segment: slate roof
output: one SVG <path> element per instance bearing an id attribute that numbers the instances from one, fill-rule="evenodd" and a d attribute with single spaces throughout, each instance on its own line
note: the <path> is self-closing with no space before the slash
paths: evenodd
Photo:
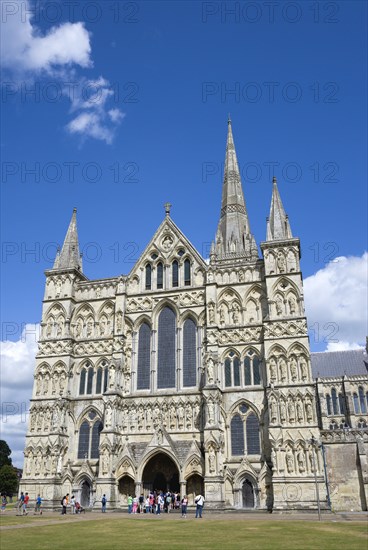
<path id="1" fill-rule="evenodd" d="M 368 356 L 364 349 L 359 349 L 355 350 L 330 352 L 319 352 L 311 353 L 311 361 L 313 378 L 340 377 L 345 376 L 364 375 L 368 376 Z"/>

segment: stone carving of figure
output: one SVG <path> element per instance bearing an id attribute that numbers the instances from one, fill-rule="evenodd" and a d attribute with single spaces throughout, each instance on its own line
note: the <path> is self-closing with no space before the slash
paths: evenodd
<path id="1" fill-rule="evenodd" d="M 57 406 L 55 407 L 54 407 L 52 415 L 52 428 L 53 430 L 57 430 L 60 426 L 60 414 L 59 407 Z"/>
<path id="2" fill-rule="evenodd" d="M 104 336 L 106 333 L 106 318 L 104 317 L 102 317 L 99 324 L 100 336 Z"/>
<path id="3" fill-rule="evenodd" d="M 232 316 L 233 322 L 234 324 L 238 324 L 240 319 L 240 308 L 237 302 L 234 302 L 232 308 Z"/>
<path id="4" fill-rule="evenodd" d="M 108 375 L 109 387 L 111 389 L 115 389 L 116 379 L 116 367 L 114 363 L 111 363 L 109 369 L 109 377 Z"/>
<path id="5" fill-rule="evenodd" d="M 313 419 L 313 413 L 312 406 L 309 400 L 308 400 L 305 405 L 307 419 L 308 421 L 312 421 Z"/>
<path id="6" fill-rule="evenodd" d="M 150 406 L 148 406 L 146 410 L 146 426 L 148 430 L 151 427 L 152 423 L 152 411 Z"/>
<path id="7" fill-rule="evenodd" d="M 108 403 L 106 407 L 105 414 L 105 427 L 111 427 L 112 423 L 112 409 L 111 404 Z"/>
<path id="8" fill-rule="evenodd" d="M 51 457 L 50 452 L 47 452 L 45 457 L 44 460 L 44 471 L 46 476 L 50 474 L 51 470 Z"/>
<path id="9" fill-rule="evenodd" d="M 117 314 L 116 320 L 116 324 L 117 332 L 120 333 L 122 332 L 123 320 L 123 316 L 121 311 L 119 310 Z"/>
<path id="10" fill-rule="evenodd" d="M 268 264 L 269 268 L 269 273 L 271 274 L 275 273 L 275 258 L 273 254 L 269 254 Z"/>
<path id="11" fill-rule="evenodd" d="M 294 252 L 291 250 L 289 250 L 287 256 L 287 261 L 288 271 L 291 272 L 295 272 L 296 270 L 296 258 Z"/>
<path id="12" fill-rule="evenodd" d="M 51 319 L 49 318 L 47 322 L 46 329 L 46 337 L 49 338 L 52 336 L 52 332 L 53 324 Z"/>
<path id="13" fill-rule="evenodd" d="M 141 404 L 138 409 L 137 421 L 138 427 L 138 431 L 140 431 L 143 429 L 144 413 L 143 407 Z"/>
<path id="14" fill-rule="evenodd" d="M 163 433 L 161 429 L 158 429 L 157 432 L 157 445 L 162 445 L 163 443 Z"/>
<path id="15" fill-rule="evenodd" d="M 86 335 L 87 337 L 91 337 L 93 332 L 93 324 L 92 320 L 89 320 L 87 323 L 87 328 Z"/>
<path id="16" fill-rule="evenodd" d="M 47 371 L 44 373 L 43 382 L 43 394 L 47 394 L 49 390 L 49 387 L 50 375 Z"/>
<path id="17" fill-rule="evenodd" d="M 36 418 L 36 427 L 38 431 L 41 431 L 42 427 L 42 409 L 38 408 L 35 410 Z"/>
<path id="18" fill-rule="evenodd" d="M 63 335 L 64 327 L 64 318 L 61 316 L 59 316 L 56 326 L 56 335 L 57 337 L 61 337 Z"/>
<path id="19" fill-rule="evenodd" d="M 131 380 L 130 372 L 126 372 L 124 376 L 124 385 L 123 392 L 125 393 L 129 393 L 130 389 L 130 378 Z"/>
<path id="20" fill-rule="evenodd" d="M 292 294 L 288 299 L 289 313 L 291 314 L 295 314 L 296 312 L 296 301 L 294 296 Z"/>
<path id="21" fill-rule="evenodd" d="M 136 423 L 136 408 L 133 406 L 130 410 L 130 430 L 133 431 L 134 431 Z"/>
<path id="22" fill-rule="evenodd" d="M 31 451 L 27 456 L 26 459 L 26 466 L 25 468 L 27 477 L 29 477 L 32 475 L 32 471 L 33 455 Z"/>
<path id="23" fill-rule="evenodd" d="M 62 283 L 60 279 L 58 279 L 56 283 L 56 297 L 59 297 L 61 293 L 62 287 Z"/>
<path id="24" fill-rule="evenodd" d="M 277 407 L 276 402 L 272 399 L 270 402 L 270 418 L 272 423 L 276 422 L 277 420 Z"/>
<path id="25" fill-rule="evenodd" d="M 298 452 L 297 457 L 299 472 L 302 473 L 304 472 L 306 468 L 305 465 L 305 457 L 304 452 L 302 449 Z"/>
<path id="26" fill-rule="evenodd" d="M 55 394 L 57 391 L 58 384 L 59 380 L 58 376 L 58 372 L 56 369 L 53 373 L 51 381 L 52 385 L 52 394 Z"/>
<path id="27" fill-rule="evenodd" d="M 209 450 L 208 461 L 209 459 L 209 472 L 211 473 L 215 473 L 216 471 L 216 453 L 212 445 L 211 446 Z"/>
<path id="28" fill-rule="evenodd" d="M 213 302 L 210 302 L 208 306 L 208 312 L 209 322 L 210 324 L 214 324 L 215 322 L 215 306 Z"/>
<path id="29" fill-rule="evenodd" d="M 102 472 L 103 474 L 107 474 L 109 470 L 109 456 L 108 451 L 109 450 L 105 449 L 103 454 L 102 461 Z"/>
<path id="30" fill-rule="evenodd" d="M 285 258 L 282 252 L 280 251 L 278 254 L 277 261 L 277 266 L 280 274 L 281 273 L 285 272 Z"/>
<path id="31" fill-rule="evenodd" d="M 289 448 L 286 454 L 286 462 L 287 470 L 289 474 L 294 473 L 294 458 L 293 454 Z"/>
<path id="32" fill-rule="evenodd" d="M 44 429 L 47 433 L 49 431 L 50 427 L 50 423 L 51 413 L 50 409 L 47 408 L 44 414 Z"/>
<path id="33" fill-rule="evenodd" d="M 60 374 L 59 381 L 60 394 L 63 394 L 65 389 L 66 381 L 66 374 L 64 370 L 62 370 Z"/>
<path id="34" fill-rule="evenodd" d="M 208 424 L 213 425 L 215 422 L 215 404 L 211 401 L 209 401 L 208 404 L 207 408 L 208 410 Z"/>
<path id="35" fill-rule="evenodd" d="M 62 460 L 63 462 L 62 454 L 59 454 L 57 462 L 57 469 L 56 467 L 57 474 L 61 474 L 62 470 Z"/>
<path id="36" fill-rule="evenodd" d="M 175 429 L 176 425 L 176 411 L 174 403 L 172 403 L 170 407 L 170 427 L 171 429 Z"/>
<path id="37" fill-rule="evenodd" d="M 292 357 L 290 361 L 290 372 L 292 380 L 295 381 L 297 378 L 297 363 L 295 357 Z"/>
<path id="38" fill-rule="evenodd" d="M 168 251 L 171 247 L 173 243 L 173 240 L 171 236 L 169 235 L 168 235 L 163 239 L 162 244 L 162 248 L 166 251 Z"/>
<path id="39" fill-rule="evenodd" d="M 42 380 L 40 372 L 36 377 L 36 395 L 39 395 L 41 391 L 41 384 Z"/>
<path id="40" fill-rule="evenodd" d="M 225 322 L 225 315 L 224 306 L 222 305 L 219 310 L 220 322 L 220 324 L 224 324 Z"/>
<path id="41" fill-rule="evenodd" d="M 303 356 L 301 356 L 299 362 L 301 374 L 302 379 L 305 380 L 308 378 L 308 373 L 307 364 Z"/>
<path id="42" fill-rule="evenodd" d="M 207 381 L 209 384 L 213 384 L 214 382 L 214 361 L 212 357 L 209 357 L 207 361 Z"/>
<path id="43" fill-rule="evenodd" d="M 296 404 L 296 411 L 297 417 L 299 422 L 303 420 L 303 410 L 302 405 L 299 399 Z"/>
<path id="44" fill-rule="evenodd" d="M 30 431 L 34 431 L 35 429 L 35 425 L 36 417 L 34 412 L 32 411 L 30 415 Z"/>
<path id="45" fill-rule="evenodd" d="M 197 402 L 194 406 L 193 411 L 194 422 L 196 427 L 199 428 L 200 426 L 200 407 L 198 403 Z"/>
<path id="46" fill-rule="evenodd" d="M 285 402 L 282 398 L 280 401 L 280 416 L 281 422 L 285 422 L 286 418 L 286 409 Z"/>
<path id="47" fill-rule="evenodd" d="M 289 421 L 294 422 L 295 418 L 295 408 L 294 401 L 291 400 L 293 399 L 289 399 L 288 405 L 288 409 Z"/>
<path id="48" fill-rule="evenodd" d="M 281 357 L 279 361 L 280 373 L 280 375 L 281 381 L 285 381 L 287 377 L 287 368 L 285 359 Z"/>
<path id="49" fill-rule="evenodd" d="M 276 310 L 277 315 L 282 315 L 283 311 L 283 302 L 282 298 L 278 295 L 275 302 Z"/>
<path id="50" fill-rule="evenodd" d="M 272 357 L 269 362 L 270 378 L 271 382 L 272 381 L 276 380 L 276 363 L 274 358 Z"/>
<path id="51" fill-rule="evenodd" d="M 244 282 L 244 273 L 241 269 L 238 274 L 238 279 L 240 283 Z"/>
<path id="52" fill-rule="evenodd" d="M 274 471 L 277 471 L 277 455 L 275 450 L 272 446 L 271 455 L 271 459 Z"/>
<path id="53" fill-rule="evenodd" d="M 179 429 L 183 427 L 184 421 L 184 409 L 181 403 L 178 408 L 178 423 Z"/>
<path id="54" fill-rule="evenodd" d="M 41 470 L 41 465 L 42 455 L 39 453 L 38 453 L 35 459 L 35 475 L 39 475 Z"/>
<path id="55" fill-rule="evenodd" d="M 190 403 L 187 403 L 185 410 L 186 414 L 186 426 L 188 430 L 191 429 L 192 423 L 192 407 Z"/>
<path id="56" fill-rule="evenodd" d="M 80 338 L 82 333 L 83 327 L 83 325 L 81 319 L 78 319 L 78 320 L 75 327 L 75 334 L 77 338 Z"/>

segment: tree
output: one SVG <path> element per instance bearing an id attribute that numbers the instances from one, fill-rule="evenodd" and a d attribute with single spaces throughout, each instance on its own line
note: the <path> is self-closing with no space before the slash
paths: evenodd
<path id="1" fill-rule="evenodd" d="M 18 477 L 16 471 L 13 466 L 9 465 L 4 465 L 0 470 L 0 493 L 3 494 L 12 495 L 17 492 L 18 486 Z"/>
<path id="2" fill-rule="evenodd" d="M 12 461 L 10 457 L 11 451 L 8 445 L 5 440 L 0 440 L 0 470 L 3 466 L 7 465 L 11 465 Z"/>

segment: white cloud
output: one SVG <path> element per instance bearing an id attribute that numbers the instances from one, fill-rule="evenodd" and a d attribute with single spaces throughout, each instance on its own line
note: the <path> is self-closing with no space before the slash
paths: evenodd
<path id="1" fill-rule="evenodd" d="M 83 138 L 88 137 L 104 141 L 108 144 L 112 143 L 117 128 L 124 116 L 120 109 L 108 107 L 107 102 L 112 99 L 114 92 L 108 81 L 101 76 L 94 80 L 78 76 L 77 68 L 90 68 L 94 65 L 91 56 L 91 36 L 82 22 L 71 23 L 67 22 L 51 28 L 48 32 L 42 33 L 32 20 L 31 4 L 29 0 L 14 0 L 8 8 L 3 10 L 1 21 L 1 36 L 2 66 L 18 82 L 23 79 L 27 81 L 52 77 L 62 88 L 64 94 L 71 100 L 71 111 L 74 115 L 74 119 L 66 125 L 66 130 Z"/>
<path id="2" fill-rule="evenodd" d="M 37 341 L 39 333 L 39 325 L 27 324 L 24 328 L 21 337 L 18 341 L 1 341 L 1 438 L 6 440 L 12 451 L 11 458 L 15 466 L 22 467 L 23 461 L 23 454 L 25 439 L 28 423 L 29 401 L 32 395 L 34 366 L 37 349 Z"/>
<path id="3" fill-rule="evenodd" d="M 29 0 L 15 0 L 13 12 L 3 11 L 1 19 L 1 33 L 2 65 L 7 68 L 25 71 L 42 71 L 50 73 L 55 66 L 76 64 L 82 67 L 89 67 L 93 64 L 90 55 L 91 51 L 90 36 L 83 23 L 65 23 L 50 29 L 48 33 L 42 36 L 37 28 L 32 24 Z"/>
<path id="4" fill-rule="evenodd" d="M 368 272 L 368 253 L 366 252 L 360 257 L 339 257 L 314 274 L 304 280 L 305 304 L 309 327 L 315 331 L 317 326 L 319 339 L 327 344 L 327 351 L 335 351 L 353 349 L 363 346 L 368 330 L 367 308 L 368 298 L 367 280 Z"/>

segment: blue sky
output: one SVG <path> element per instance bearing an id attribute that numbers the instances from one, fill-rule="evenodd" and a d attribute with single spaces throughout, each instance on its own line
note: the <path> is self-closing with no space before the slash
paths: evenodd
<path id="1" fill-rule="evenodd" d="M 84 256 L 84 271 L 90 279 L 128 273 L 164 216 L 163 202 L 171 201 L 173 219 L 201 253 L 206 255 L 218 223 L 228 112 L 231 118 L 251 227 L 258 244 L 264 239 L 270 203 L 272 174 L 276 175 L 294 235 L 301 237 L 303 276 L 314 288 L 314 298 L 309 297 L 310 324 L 319 323 L 319 336 L 311 339 L 312 350 L 326 350 L 325 324 L 339 322 L 340 338 L 349 345 L 363 342 L 367 324 L 363 314 L 356 313 L 356 304 L 365 303 L 355 292 L 365 278 L 367 241 L 367 188 L 366 183 L 367 117 L 366 26 L 367 6 L 366 2 L 276 2 L 272 9 L 264 3 L 214 2 L 80 2 L 72 8 L 65 2 L 2 1 L 3 42 L 1 147 L 2 163 L 2 339 L 17 342 L 23 325 L 40 322 L 45 269 L 50 268 L 55 254 L 55 242 L 62 243 L 74 206 L 78 208 L 79 237 Z M 337 321 L 325 310 L 323 295 L 333 310 L 345 310 L 344 321 Z M 358 328 L 348 336 L 349 317 L 355 315 Z"/>

